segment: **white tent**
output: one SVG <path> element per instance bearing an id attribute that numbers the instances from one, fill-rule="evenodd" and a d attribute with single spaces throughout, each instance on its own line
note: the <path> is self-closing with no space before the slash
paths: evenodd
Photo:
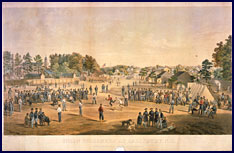
<path id="1" fill-rule="evenodd" d="M 197 83 L 188 83 L 188 89 L 189 87 L 191 92 L 192 98 L 193 99 L 198 95 L 202 97 L 205 96 L 205 98 L 209 100 L 210 101 L 214 101 L 214 97 L 212 95 L 206 85 L 201 84 Z"/>

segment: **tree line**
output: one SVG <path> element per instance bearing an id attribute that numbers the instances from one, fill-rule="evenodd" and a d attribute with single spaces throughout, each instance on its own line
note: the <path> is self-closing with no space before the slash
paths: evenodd
<path id="1" fill-rule="evenodd" d="M 86 72 L 90 74 L 91 73 L 100 72 L 100 67 L 96 61 L 92 56 L 86 55 L 83 57 L 81 54 L 73 52 L 72 54 L 51 54 L 49 57 L 49 61 L 46 56 L 43 61 L 42 57 L 39 54 L 34 57 L 31 56 L 29 52 L 24 55 L 18 54 L 20 53 L 13 54 L 9 51 L 4 51 L 3 56 L 3 63 L 4 75 L 15 76 L 16 78 L 20 78 L 24 76 L 25 74 L 34 73 L 41 74 L 44 70 L 48 70 L 53 72 L 54 74 L 58 76 L 62 74 L 63 73 L 73 73 L 80 74 L 86 71 Z"/>

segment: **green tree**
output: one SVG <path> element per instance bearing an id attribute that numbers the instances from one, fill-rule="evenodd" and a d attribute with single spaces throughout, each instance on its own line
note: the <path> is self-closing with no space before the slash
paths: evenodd
<path id="1" fill-rule="evenodd" d="M 211 80 L 211 74 L 210 70 L 212 67 L 212 63 L 207 59 L 203 61 L 202 64 L 202 70 L 201 68 L 200 73 L 203 79 L 204 78 L 206 81 L 207 82 L 210 78 Z"/>
<path id="2" fill-rule="evenodd" d="M 23 69 L 26 73 L 30 73 L 32 70 L 32 58 L 30 54 L 28 52 L 27 54 L 23 56 L 23 61 L 24 59 L 23 65 Z"/>
<path id="3" fill-rule="evenodd" d="M 82 72 L 82 68 L 83 66 L 82 61 L 83 57 L 78 53 L 72 53 L 72 54 L 69 58 L 68 64 L 69 68 L 77 71 L 78 72 Z"/>
<path id="4" fill-rule="evenodd" d="M 12 60 L 11 56 L 12 56 L 10 52 L 8 51 L 4 51 L 3 56 L 3 63 L 4 73 L 5 75 L 11 73 L 12 67 Z"/>
<path id="5" fill-rule="evenodd" d="M 40 55 L 36 55 L 34 58 L 35 63 L 36 61 L 37 70 L 38 74 L 40 74 L 42 69 L 43 62 L 41 56 Z"/>
<path id="6" fill-rule="evenodd" d="M 86 55 L 84 59 L 84 66 L 86 70 L 92 73 L 96 71 L 100 71 L 100 67 L 97 63 L 96 61 L 92 56 Z"/>
<path id="7" fill-rule="evenodd" d="M 22 62 L 23 60 L 20 54 L 18 53 L 16 53 L 15 56 L 15 68 L 16 72 L 15 70 L 16 76 L 20 77 L 21 75 L 22 70 L 21 72 L 22 66 Z"/>
<path id="8" fill-rule="evenodd" d="M 215 72 L 213 74 L 215 79 L 223 79 L 222 70 L 223 69 L 219 68 L 213 71 Z"/>
<path id="9" fill-rule="evenodd" d="M 221 67 L 222 69 L 222 73 L 223 79 L 231 81 L 232 79 L 232 37 L 230 34 L 226 40 L 224 45 L 223 42 L 217 43 L 217 47 L 214 49 L 214 53 L 212 55 L 215 68 L 216 67 Z"/>

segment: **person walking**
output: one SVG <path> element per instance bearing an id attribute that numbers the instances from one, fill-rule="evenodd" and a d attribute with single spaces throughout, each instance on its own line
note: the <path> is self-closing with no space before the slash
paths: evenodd
<path id="1" fill-rule="evenodd" d="M 62 110 L 61 109 L 61 105 L 59 104 L 57 109 L 58 115 L 58 121 L 61 122 L 61 116 Z"/>
<path id="2" fill-rule="evenodd" d="M 111 107 L 112 107 L 112 103 L 116 102 L 115 101 L 115 99 L 114 101 L 110 95 L 107 96 L 109 97 L 105 100 L 108 100 Z"/>
<path id="3" fill-rule="evenodd" d="M 103 115 L 104 110 L 102 106 L 102 104 L 100 104 L 100 106 L 98 110 L 99 114 L 99 120 L 102 122 L 104 119 L 104 113 Z"/>

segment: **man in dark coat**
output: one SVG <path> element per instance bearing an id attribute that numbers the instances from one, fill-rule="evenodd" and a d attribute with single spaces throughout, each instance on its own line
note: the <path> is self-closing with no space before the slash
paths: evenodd
<path id="1" fill-rule="evenodd" d="M 148 123 L 148 114 L 149 116 L 147 109 L 148 108 L 145 108 L 145 112 L 143 114 L 144 124 L 143 122 L 144 127 L 147 127 Z"/>
<path id="2" fill-rule="evenodd" d="M 154 114 L 155 114 L 153 110 L 153 109 L 152 107 L 149 113 L 149 127 L 151 122 L 152 122 L 152 127 L 154 123 Z"/>
<path id="3" fill-rule="evenodd" d="M 143 115 L 142 117 L 141 113 L 140 111 L 137 119 L 137 126 L 141 126 L 143 118 Z"/>

